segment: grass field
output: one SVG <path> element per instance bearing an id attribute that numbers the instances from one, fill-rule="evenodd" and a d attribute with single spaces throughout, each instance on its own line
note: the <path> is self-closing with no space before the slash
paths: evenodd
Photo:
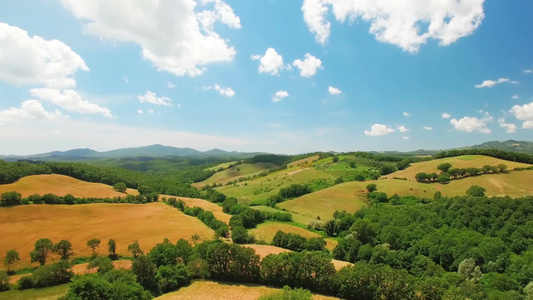
<path id="1" fill-rule="evenodd" d="M 266 223 L 259 224 L 256 229 L 249 230 L 251 231 L 249 232 L 255 235 L 256 239 L 264 241 L 268 243 L 271 243 L 275 234 L 280 230 L 286 233 L 293 233 L 298 234 L 306 238 L 321 237 L 319 234 L 310 231 L 290 224 L 278 222 L 264 222 Z"/>
<path id="2" fill-rule="evenodd" d="M 113 187 L 105 184 L 85 182 L 68 176 L 51 174 L 44 175 L 36 175 L 24 177 L 15 183 L 0 185 L 0 193 L 15 191 L 19 192 L 23 197 L 27 197 L 33 194 L 38 194 L 43 195 L 48 193 L 52 193 L 59 196 L 63 196 L 67 194 L 71 194 L 76 197 L 85 197 L 104 198 L 123 197 L 127 194 L 115 191 Z M 126 193 L 136 195 L 138 194 L 137 190 L 132 189 L 128 189 Z"/>
<path id="3" fill-rule="evenodd" d="M 508 161 L 481 155 L 467 155 L 463 156 L 452 157 L 428 161 L 410 164 L 409 168 L 384 176 L 388 178 L 398 177 L 402 178 L 406 178 L 410 180 L 415 180 L 416 174 L 421 172 L 430 173 L 436 172 L 438 175 L 440 172 L 437 168 L 437 166 L 443 163 L 450 163 L 453 168 L 464 168 L 473 167 L 480 168 L 486 165 L 497 166 L 495 165 L 503 164 L 507 166 L 509 171 L 517 167 L 526 167 L 531 166 L 527 164 Z"/>
<path id="4" fill-rule="evenodd" d="M 334 179 L 332 176 L 322 171 L 311 168 L 300 169 L 299 167 L 293 167 L 282 171 L 269 174 L 268 176 L 245 182 L 238 183 L 237 185 L 230 185 L 217 188 L 217 190 L 225 194 L 229 197 L 235 197 L 242 203 L 249 203 L 252 201 L 261 200 L 265 200 L 269 197 L 277 193 L 281 188 L 290 186 L 292 184 L 302 184 L 318 178 L 329 179 Z"/>
<path id="5" fill-rule="evenodd" d="M 303 166 L 310 165 L 316 161 L 319 160 L 319 155 L 314 155 L 316 156 L 313 156 L 299 160 L 292 162 L 287 165 L 289 168 L 299 166 Z"/>
<path id="6" fill-rule="evenodd" d="M 294 222 L 302 224 L 302 225 L 306 225 L 310 223 L 312 221 L 317 219 L 305 216 L 295 213 L 291 213 Z M 262 205 L 260 206 L 250 206 L 250 208 L 255 209 L 260 211 L 275 212 L 289 213 L 291 212 L 287 212 L 280 209 L 273 208 L 269 206 L 266 206 Z"/>
<path id="7" fill-rule="evenodd" d="M 137 239 L 142 249 L 147 253 L 155 244 L 163 242 L 164 237 L 175 243 L 180 238 L 191 240 L 192 234 L 198 234 L 205 240 L 212 238 L 214 234 L 212 230 L 195 218 L 185 215 L 176 209 L 161 203 L 149 204 L 103 204 L 65 205 L 36 205 L 20 206 L 0 209 L 0 255 L 11 249 L 15 249 L 20 253 L 21 261 L 17 267 L 30 266 L 29 252 L 33 249 L 36 240 L 42 238 L 50 238 L 55 244 L 64 238 L 72 243 L 75 256 L 91 256 L 91 251 L 86 245 L 87 240 L 94 238 L 101 239 L 101 244 L 97 252 L 103 254 L 107 253 L 107 242 L 111 237 L 117 242 L 117 254 L 128 255 L 127 246 Z"/>
<path id="8" fill-rule="evenodd" d="M 12 290 L 0 292 L 0 300 L 54 300 L 59 298 L 65 295 L 69 288 L 69 284 L 64 284 L 62 285 L 38 289 L 16 290 Z"/>
<path id="9" fill-rule="evenodd" d="M 215 173 L 214 175 L 207 179 L 194 185 L 201 187 L 207 185 L 211 185 L 214 183 L 218 184 L 220 183 L 224 184 L 230 181 L 238 180 L 239 178 L 244 177 L 253 176 L 254 174 L 258 174 L 264 171 L 268 171 L 269 169 L 277 167 L 277 165 L 270 163 L 256 163 L 252 164 L 240 164 L 232 167 L 220 172 Z"/>
<path id="10" fill-rule="evenodd" d="M 227 283 L 208 281 L 195 281 L 190 285 L 175 292 L 169 293 L 161 296 L 155 299 L 162 300 L 180 299 L 203 300 L 242 300 L 257 299 L 261 296 L 279 291 L 281 289 L 252 284 Z M 340 299 L 333 297 L 313 294 L 313 300 Z"/>
<path id="11" fill-rule="evenodd" d="M 234 164 L 238 161 L 230 161 L 232 162 L 227 162 L 208 168 L 204 169 L 207 171 L 217 171 L 221 168 L 223 169 L 227 169 L 230 165 Z"/>

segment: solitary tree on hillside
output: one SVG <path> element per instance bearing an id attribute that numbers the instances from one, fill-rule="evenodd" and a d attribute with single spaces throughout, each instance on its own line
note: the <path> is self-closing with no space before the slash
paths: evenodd
<path id="1" fill-rule="evenodd" d="M 338 156 L 334 156 L 332 160 L 334 162 L 332 163 L 337 163 L 339 161 L 339 157 Z"/>
<path id="2" fill-rule="evenodd" d="M 44 238 L 36 241 L 34 250 L 30 252 L 31 262 L 39 262 L 40 265 L 44 265 L 46 262 L 47 257 L 50 252 L 54 249 L 54 246 L 50 239 Z"/>
<path id="3" fill-rule="evenodd" d="M 437 166 L 437 169 L 444 173 L 449 171 L 449 169 L 453 166 L 449 163 L 442 163 Z"/>
<path id="4" fill-rule="evenodd" d="M 132 254 L 134 258 L 136 258 L 140 255 L 143 255 L 144 253 L 141 249 L 138 241 L 136 239 L 133 243 L 128 246 L 128 252 L 129 250 Z"/>
<path id="5" fill-rule="evenodd" d="M 126 192 L 127 188 L 126 184 L 123 182 L 119 182 L 117 183 L 112 187 L 117 191 L 122 193 Z"/>
<path id="6" fill-rule="evenodd" d="M 72 247 L 71 243 L 67 240 L 61 240 L 60 242 L 55 245 L 54 249 L 57 254 L 60 255 L 61 259 L 66 260 L 68 260 L 73 254 Z"/>
<path id="7" fill-rule="evenodd" d="M 96 254 L 95 250 L 99 245 L 101 241 L 100 240 L 100 239 L 93 238 L 87 241 L 87 246 L 91 248 L 93 252 L 93 256 L 96 256 Z"/>
<path id="8" fill-rule="evenodd" d="M 114 239 L 109 239 L 108 243 L 109 257 L 114 258 L 116 258 L 116 243 Z"/>
<path id="9" fill-rule="evenodd" d="M 4 266 L 8 267 L 7 268 L 7 272 L 9 273 L 10 271 L 10 267 L 19 261 L 20 261 L 20 257 L 18 252 L 17 251 L 13 249 L 14 250 L 8 250 L 4 259 Z"/>
<path id="10" fill-rule="evenodd" d="M 366 187 L 367 191 L 369 192 L 373 192 L 377 190 L 377 188 L 376 184 L 370 183 L 372 184 L 368 184 Z"/>
<path id="11" fill-rule="evenodd" d="M 480 197 L 485 196 L 486 189 L 484 187 L 476 185 L 472 185 L 466 192 L 467 195 L 469 196 L 473 196 Z"/>

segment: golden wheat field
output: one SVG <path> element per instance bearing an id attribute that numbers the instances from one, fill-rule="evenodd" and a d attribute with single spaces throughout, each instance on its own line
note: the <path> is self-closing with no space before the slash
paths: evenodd
<path id="1" fill-rule="evenodd" d="M 117 197 L 124 197 L 126 194 L 115 191 L 113 187 L 105 184 L 85 182 L 68 176 L 52 174 L 46 174 L 42 175 L 35 175 L 24 177 L 12 184 L 8 184 L 0 185 L 0 193 L 15 191 L 19 193 L 24 197 L 27 197 L 33 194 L 38 194 L 42 195 L 50 193 L 60 196 L 71 194 L 76 197 L 110 198 Z M 134 189 L 127 189 L 127 194 L 136 195 L 139 193 Z"/>
<path id="2" fill-rule="evenodd" d="M 30 252 L 33 248 L 36 240 L 42 238 L 50 238 L 54 244 L 63 239 L 69 240 L 72 244 L 75 256 L 89 256 L 92 252 L 86 245 L 87 240 L 94 238 L 102 239 L 97 252 L 101 254 L 107 253 L 107 241 L 112 238 L 116 241 L 118 254 L 128 255 L 127 246 L 137 239 L 143 251 L 148 252 L 155 244 L 160 243 L 166 238 L 175 243 L 180 238 L 191 240 L 192 235 L 197 234 L 204 240 L 210 239 L 215 235 L 213 231 L 196 218 L 185 215 L 176 209 L 161 203 L 151 203 L 149 204 L 103 204 L 65 205 L 32 205 L 4 208 L 0 208 L 0 255 L 5 254 L 7 250 L 14 249 L 20 253 L 21 261 L 17 267 L 30 265 Z"/>

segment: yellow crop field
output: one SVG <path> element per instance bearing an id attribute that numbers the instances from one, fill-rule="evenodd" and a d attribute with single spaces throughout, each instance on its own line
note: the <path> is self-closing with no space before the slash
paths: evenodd
<path id="1" fill-rule="evenodd" d="M 208 201 L 204 199 L 194 198 L 179 197 L 166 195 L 160 195 L 160 200 L 164 197 L 169 198 L 173 197 L 181 200 L 189 207 L 199 207 L 207 211 L 212 211 L 215 218 L 228 224 L 232 216 L 226 213 L 224 213 L 222 207 L 214 203 Z"/>
<path id="2" fill-rule="evenodd" d="M 47 174 L 43 175 L 35 175 L 24 177 L 12 184 L 8 184 L 0 185 L 0 193 L 15 191 L 19 193 L 24 197 L 27 197 L 33 194 L 38 194 L 42 195 L 50 193 L 60 196 L 71 194 L 76 197 L 110 198 L 117 197 L 124 197 L 126 194 L 115 191 L 113 187 L 105 184 L 85 182 L 68 176 L 52 174 Z M 128 189 L 127 194 L 139 195 L 136 189 Z"/>
<path id="3" fill-rule="evenodd" d="M 430 173 L 436 172 L 438 175 L 440 172 L 437 168 L 437 166 L 443 163 L 450 163 L 453 168 L 466 168 L 473 167 L 480 168 L 486 165 L 496 166 L 500 164 L 503 164 L 507 166 L 509 171 L 517 167 L 526 167 L 530 166 L 529 164 L 519 163 L 481 155 L 467 155 L 463 156 L 452 157 L 416 163 L 414 163 L 404 170 L 398 171 L 384 177 L 391 178 L 395 177 L 406 178 L 410 180 L 415 180 L 415 175 L 421 172 Z"/>
<path id="4" fill-rule="evenodd" d="M 227 283 L 208 281 L 195 281 L 190 285 L 175 292 L 169 293 L 156 298 L 158 300 L 186 299 L 195 300 L 245 300 L 257 299 L 261 296 L 279 291 L 280 289 L 258 285 L 250 284 Z M 314 294 L 313 295 L 313 299 L 318 300 L 339 299 L 339 298 Z"/>
<path id="5" fill-rule="evenodd" d="M 41 238 L 50 238 L 54 244 L 63 239 L 69 240 L 72 244 L 75 256 L 91 256 L 91 249 L 85 245 L 88 239 L 95 238 L 102 239 L 97 252 L 101 254 L 107 253 L 107 241 L 112 238 L 117 242 L 117 254 L 128 255 L 127 246 L 137 239 L 143 251 L 148 252 L 155 244 L 160 243 L 166 238 L 175 243 L 180 238 L 191 240 L 192 234 L 198 234 L 204 241 L 213 238 L 214 232 L 196 218 L 185 215 L 176 209 L 161 203 L 152 203 L 148 204 L 95 204 L 73 205 L 32 205 L 4 208 L 0 208 L 0 255 L 5 254 L 7 250 L 14 249 L 20 253 L 21 261 L 17 267 L 30 266 L 30 258 L 29 253 L 33 249 L 35 241 Z M 58 258 L 52 256 L 52 260 Z"/>
<path id="6" fill-rule="evenodd" d="M 268 243 L 271 243 L 275 234 L 280 230 L 286 233 L 293 233 L 298 234 L 305 237 L 305 238 L 320 237 L 320 235 L 316 233 L 310 231 L 290 224 L 277 222 L 264 222 L 266 223 L 259 224 L 256 229 L 249 230 L 251 231 L 249 232 L 255 235 L 256 239 L 264 241 Z"/>

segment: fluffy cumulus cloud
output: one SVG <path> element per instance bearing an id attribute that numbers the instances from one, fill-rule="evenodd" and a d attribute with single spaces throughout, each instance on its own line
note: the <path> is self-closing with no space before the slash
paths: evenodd
<path id="1" fill-rule="evenodd" d="M 484 0 L 459 1 L 455 0 L 428 1 L 418 0 L 378 1 L 374 0 L 305 0 L 301 8 L 303 13 L 304 21 L 319 43 L 325 44 L 330 34 L 330 24 L 327 19 L 330 6 L 337 21 L 342 22 L 348 20 L 352 23 L 358 19 L 371 23 L 369 32 L 379 41 L 396 45 L 408 52 L 417 52 L 422 44 L 426 43 L 427 39 L 437 39 L 442 46 L 449 45 L 462 37 L 472 34 L 480 25 L 484 17 L 483 6 Z"/>
<path id="2" fill-rule="evenodd" d="M 430 131 L 432 130 L 432 127 L 428 126 L 424 126 L 426 127 L 422 127 L 422 129 Z"/>
<path id="3" fill-rule="evenodd" d="M 520 82 L 511 80 L 508 78 L 500 78 L 497 80 L 485 80 L 480 84 L 476 84 L 475 87 L 478 88 L 489 88 L 494 86 L 498 84 L 505 83 L 516 84 L 520 84 L 518 83 Z"/>
<path id="4" fill-rule="evenodd" d="M 171 105 L 172 100 L 170 98 L 166 97 L 157 97 L 156 93 L 150 92 L 152 91 L 148 91 L 143 95 L 139 95 L 138 98 L 141 103 L 147 103 L 151 104 L 167 106 L 171 106 L 172 104 Z"/>
<path id="5" fill-rule="evenodd" d="M 370 131 L 366 130 L 364 132 L 365 135 L 372 136 L 382 136 L 391 133 L 395 132 L 395 130 L 394 129 L 389 127 L 386 125 L 379 124 L 375 124 L 371 126 L 371 130 Z"/>
<path id="6" fill-rule="evenodd" d="M 515 133 L 517 128 L 518 127 L 514 124 L 510 123 L 506 123 L 505 119 L 504 118 L 500 118 L 498 121 L 501 127 L 506 129 L 507 133 Z"/>
<path id="7" fill-rule="evenodd" d="M 13 85 L 35 85 L 59 88 L 69 88 L 75 86 L 76 82 L 72 77 L 78 69 L 89 70 L 83 59 L 68 46 L 62 42 L 57 40 L 46 40 L 38 36 L 30 37 L 27 32 L 17 27 L 11 26 L 5 23 L 0 23 L 0 80 Z"/>
<path id="8" fill-rule="evenodd" d="M 406 127 L 402 125 L 403 126 L 397 126 L 397 130 L 400 132 L 407 132 L 409 131 Z"/>
<path id="9" fill-rule="evenodd" d="M 278 102 L 285 98 L 289 96 L 289 93 L 287 91 L 283 90 L 279 90 L 274 94 L 273 99 L 272 97 L 273 102 Z"/>
<path id="10" fill-rule="evenodd" d="M 70 89 L 62 90 L 50 88 L 38 88 L 30 90 L 31 95 L 39 99 L 40 100 L 52 103 L 68 111 L 83 114 L 100 114 L 108 118 L 114 118 L 110 110 L 106 108 L 90 102 L 84 99 L 75 91 Z"/>
<path id="11" fill-rule="evenodd" d="M 518 120 L 523 121 L 522 128 L 527 129 L 533 129 L 533 102 L 528 103 L 530 104 L 525 104 L 521 106 L 517 105 L 513 106 L 509 112 L 515 116 Z"/>
<path id="12" fill-rule="evenodd" d="M 322 64 L 321 60 L 308 53 L 306 53 L 303 61 L 299 59 L 295 60 L 292 65 L 298 67 L 300 70 L 300 75 L 303 77 L 311 77 L 315 75 L 318 69 L 322 69 Z"/>
<path id="13" fill-rule="evenodd" d="M 259 73 L 267 73 L 273 75 L 278 75 L 280 70 L 285 68 L 283 61 L 283 57 L 279 54 L 277 52 L 274 48 L 268 48 L 265 53 L 265 55 L 252 55 L 251 58 L 253 60 L 259 60 L 260 62 L 259 69 Z"/>
<path id="14" fill-rule="evenodd" d="M 406 117 L 410 117 L 410 113 L 406 112 L 403 112 L 403 116 Z"/>
<path id="15" fill-rule="evenodd" d="M 476 118 L 477 117 L 468 117 L 468 116 L 458 120 L 454 118 L 450 122 L 454 127 L 456 130 L 460 131 L 471 132 L 476 131 L 487 134 L 491 132 L 491 131 L 487 126 L 485 120 Z"/>
<path id="16" fill-rule="evenodd" d="M 60 111 L 56 110 L 54 112 L 50 112 L 45 110 L 41 103 L 36 100 L 27 100 L 22 103 L 20 108 L 11 108 L 3 110 L 0 110 L 0 125 L 7 123 L 15 123 L 20 122 L 25 120 L 38 119 L 52 120 L 60 118 L 67 118 L 67 116 L 63 115 Z"/>
<path id="17" fill-rule="evenodd" d="M 215 90 L 220 94 L 226 97 L 230 98 L 234 96 L 235 94 L 234 90 L 233 89 L 229 87 L 225 88 L 221 88 L 218 84 L 215 84 L 214 87 Z"/>
<path id="18" fill-rule="evenodd" d="M 232 61 L 236 53 L 235 49 L 213 29 L 213 23 L 219 22 L 231 28 L 241 28 L 240 19 L 227 4 L 220 0 L 205 0 L 198 3 L 193 0 L 160 0 L 156 1 L 124 0 L 113 1 L 99 0 L 90 1 L 80 0 L 62 0 L 63 5 L 77 18 L 85 21 L 85 32 L 113 42 L 126 43 L 135 43 L 141 47 L 143 57 L 153 63 L 158 69 L 180 76 L 184 75 L 195 76 L 205 71 L 207 65 L 212 64 Z"/>
<path id="19" fill-rule="evenodd" d="M 328 87 L 328 92 L 332 95 L 339 95 L 343 92 L 339 89 L 331 86 Z"/>
<path id="20" fill-rule="evenodd" d="M 451 115 L 450 114 L 445 112 L 446 113 L 443 113 L 441 117 L 444 119 L 447 119 L 451 117 Z"/>

